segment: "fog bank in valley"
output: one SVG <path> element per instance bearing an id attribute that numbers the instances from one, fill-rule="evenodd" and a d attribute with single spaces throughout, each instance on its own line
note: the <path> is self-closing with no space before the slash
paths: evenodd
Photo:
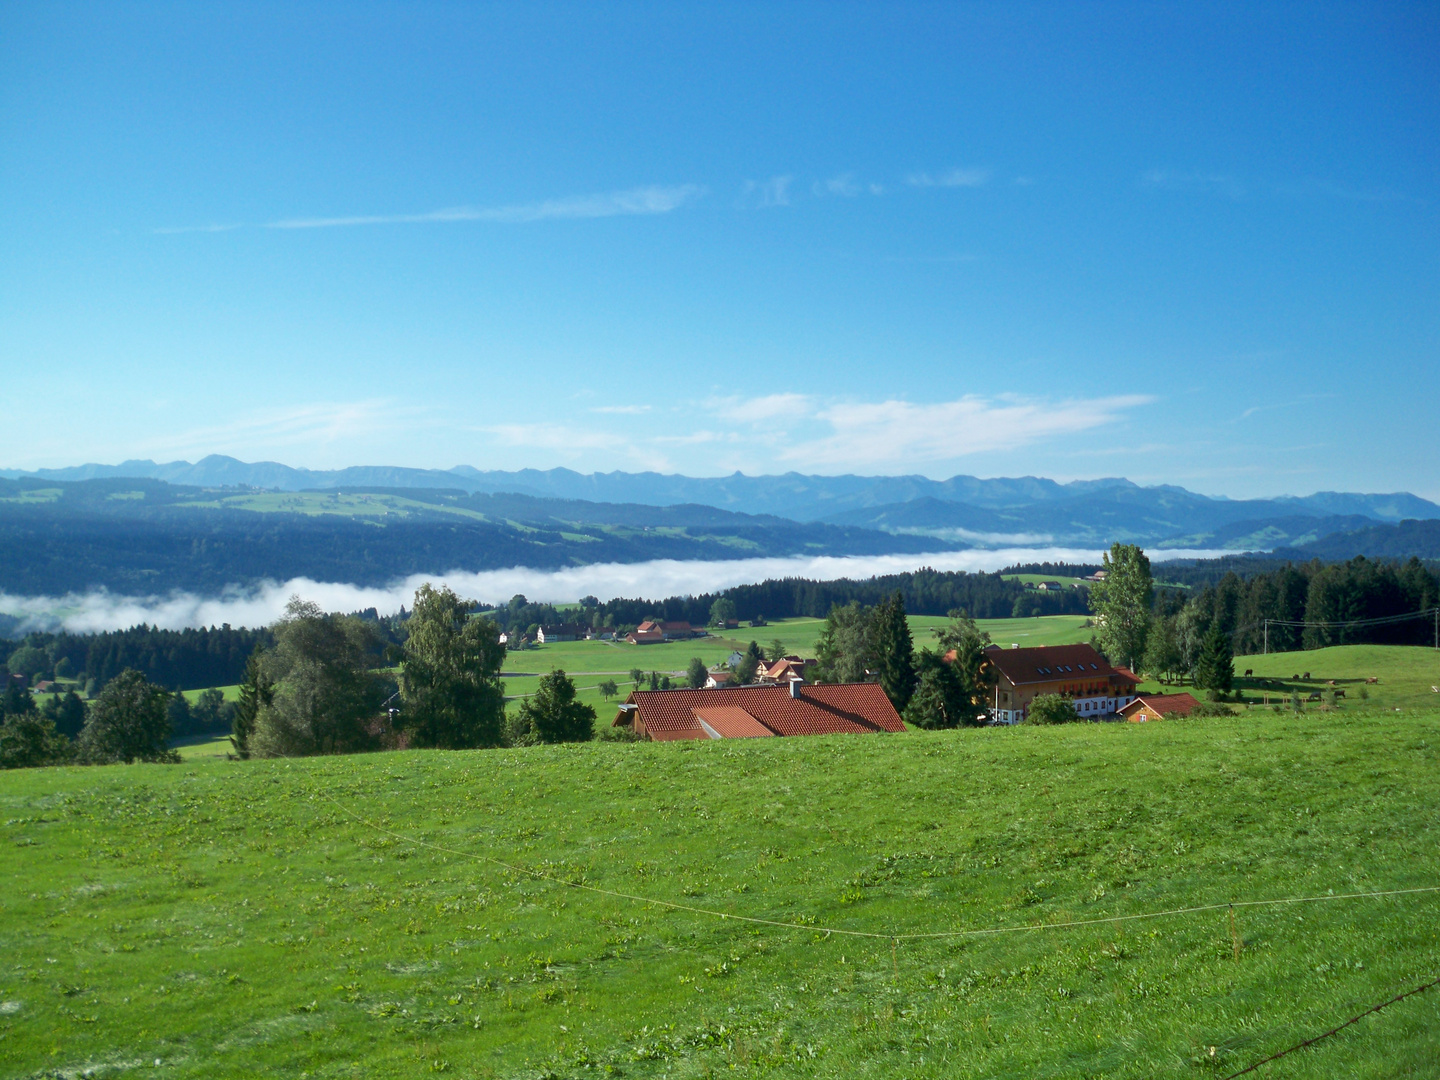
<path id="1" fill-rule="evenodd" d="M 96 632 L 146 624 L 168 629 L 223 625 L 257 627 L 278 619 L 291 595 L 314 601 L 326 610 L 350 612 L 373 608 L 386 615 L 410 604 L 420 583 L 448 584 L 460 596 L 492 604 L 504 603 L 517 593 L 540 602 L 571 602 L 589 594 L 606 601 L 617 597 L 653 599 L 711 592 L 737 585 L 790 577 L 815 579 L 862 578 L 929 568 L 944 571 L 993 571 L 1018 563 L 1042 562 L 1099 563 L 1101 551 L 1064 548 L 1012 548 L 911 555 L 775 558 L 704 561 L 659 560 L 637 563 L 603 563 L 548 571 L 521 567 L 502 570 L 414 575 L 380 589 L 298 578 L 206 597 L 188 593 L 127 597 L 103 590 L 60 597 L 22 597 L 0 594 L 0 613 L 15 619 L 9 634 L 35 629 Z M 1152 560 L 1214 557 L 1225 552 L 1176 550 L 1150 553 Z"/>

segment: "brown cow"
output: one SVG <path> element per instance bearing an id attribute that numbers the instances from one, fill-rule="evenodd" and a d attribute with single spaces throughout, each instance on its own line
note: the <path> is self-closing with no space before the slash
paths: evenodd
<path id="1" fill-rule="evenodd" d="M 1244 676 L 1249 677 L 1253 675 L 1253 669 L 1245 669 Z"/>
<path id="2" fill-rule="evenodd" d="M 1367 684 L 1378 684 L 1380 678 L 1376 677 L 1369 677 L 1365 680 Z"/>
<path id="3" fill-rule="evenodd" d="M 1311 679 L 1311 673 L 1307 671 L 1303 675 L 1303 679 L 1307 681 Z"/>

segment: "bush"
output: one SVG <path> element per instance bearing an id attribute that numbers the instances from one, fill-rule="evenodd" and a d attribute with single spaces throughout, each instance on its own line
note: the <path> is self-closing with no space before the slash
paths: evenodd
<path id="1" fill-rule="evenodd" d="M 534 695 L 522 701 L 510 726 L 510 741 L 515 745 L 587 741 L 594 738 L 596 715 L 594 707 L 575 701 L 575 685 L 560 668 L 541 679 L 539 687 Z"/>
<path id="2" fill-rule="evenodd" d="M 1049 725 L 1076 722 L 1079 718 L 1070 699 L 1058 694 L 1044 694 L 1036 697 L 1027 709 L 1024 722 L 1028 724 Z"/>

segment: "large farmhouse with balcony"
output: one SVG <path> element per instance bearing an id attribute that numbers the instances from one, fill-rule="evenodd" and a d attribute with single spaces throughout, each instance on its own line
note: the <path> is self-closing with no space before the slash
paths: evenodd
<path id="1" fill-rule="evenodd" d="M 903 732 L 904 726 L 882 687 L 875 683 L 810 685 L 796 679 L 785 686 L 747 686 L 712 689 L 682 689 L 632 692 L 620 708 L 613 727 L 629 727 L 641 738 L 656 741 L 692 740 L 833 734 Z"/>
<path id="2" fill-rule="evenodd" d="M 1133 701 L 1139 678 L 1125 668 L 1112 666 L 1089 644 L 1004 649 L 994 644 L 986 649 L 984 665 L 994 670 L 996 678 L 992 708 L 993 720 L 1007 724 L 1021 722 L 1033 698 L 1045 694 L 1059 694 L 1071 699 L 1081 719 L 1114 719 L 1123 707 Z"/>

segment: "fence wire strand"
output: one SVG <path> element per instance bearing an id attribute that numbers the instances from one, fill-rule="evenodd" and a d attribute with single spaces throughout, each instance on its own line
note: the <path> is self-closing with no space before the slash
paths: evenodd
<path id="1" fill-rule="evenodd" d="M 834 935 L 898 942 L 984 936 L 1086 927 L 1231 909 L 1315 903 L 1341 900 L 1378 898 L 1440 892 L 1440 885 L 1387 890 L 1203 904 L 1141 913 L 1052 922 L 957 930 L 897 933 L 858 930 L 736 914 L 679 902 L 628 893 L 570 880 L 524 867 L 490 856 L 453 848 L 408 836 L 367 820 L 331 796 L 322 792 L 316 794 L 365 827 L 399 841 L 457 857 L 490 864 L 533 879 L 612 898 L 632 901 L 666 909 L 713 917 L 721 920 Z"/>

